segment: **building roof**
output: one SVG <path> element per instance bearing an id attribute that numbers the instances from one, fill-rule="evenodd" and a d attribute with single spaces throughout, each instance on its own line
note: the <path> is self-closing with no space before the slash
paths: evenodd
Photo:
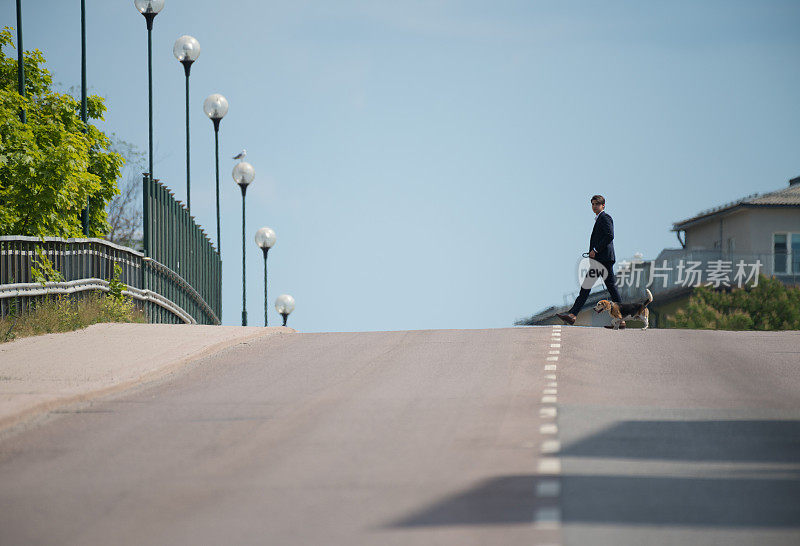
<path id="1" fill-rule="evenodd" d="M 735 201 L 710 209 L 701 212 L 691 218 L 674 223 L 671 231 L 680 231 L 691 225 L 704 221 L 718 214 L 729 212 L 735 209 L 744 208 L 767 207 L 800 207 L 800 176 L 789 181 L 789 187 L 763 194 L 753 194 Z"/>

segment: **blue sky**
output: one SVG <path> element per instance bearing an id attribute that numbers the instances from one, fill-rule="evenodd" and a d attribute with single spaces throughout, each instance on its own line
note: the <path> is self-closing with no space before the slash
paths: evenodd
<path id="1" fill-rule="evenodd" d="M 215 91 L 228 97 L 231 109 L 222 123 L 222 244 L 224 268 L 224 324 L 241 322 L 241 197 L 231 178 L 232 155 L 246 147 L 257 177 L 248 191 L 247 250 L 248 310 L 251 325 L 263 324 L 263 261 L 252 237 L 259 226 L 272 226 L 279 239 L 270 254 L 270 303 L 281 293 L 293 294 L 298 306 L 289 323 L 303 332 L 504 327 L 547 306 L 563 303 L 563 294 L 577 289 L 576 262 L 587 245 L 593 219 L 588 198 L 600 192 L 615 223 L 618 260 L 642 251 L 646 258 L 678 243 L 670 225 L 701 210 L 748 194 L 779 189 L 799 173 L 800 2 L 650 2 L 416 1 L 244 1 L 168 0 L 154 27 L 155 175 L 185 199 L 184 75 L 171 47 L 180 34 L 194 35 L 203 49 L 191 76 L 192 210 L 209 233 L 215 234 L 213 129 L 202 111 L 202 100 Z M 87 0 L 89 90 L 106 98 L 109 110 L 102 128 L 147 150 L 146 29 L 132 1 Z M 41 49 L 62 90 L 80 84 L 80 22 L 77 2 L 23 0 L 24 47 Z M 2 0 L 2 25 L 15 25 L 15 2 Z M 270 323 L 280 321 L 270 305 Z"/>

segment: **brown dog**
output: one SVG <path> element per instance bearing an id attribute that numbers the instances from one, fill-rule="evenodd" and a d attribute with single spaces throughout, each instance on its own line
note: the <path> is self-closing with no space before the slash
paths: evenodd
<path id="1" fill-rule="evenodd" d="M 598 314 L 605 310 L 609 312 L 613 326 L 615 330 L 619 329 L 620 323 L 624 320 L 630 318 L 644 321 L 644 328 L 641 330 L 646 330 L 649 325 L 649 311 L 647 307 L 653 300 L 652 293 L 647 289 L 647 299 L 640 303 L 618 303 L 607 300 L 601 300 L 593 307 Z"/>

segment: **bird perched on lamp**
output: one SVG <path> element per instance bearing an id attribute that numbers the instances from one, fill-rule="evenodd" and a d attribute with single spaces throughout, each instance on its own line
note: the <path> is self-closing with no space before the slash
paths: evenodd
<path id="1" fill-rule="evenodd" d="M 243 150 L 232 158 L 235 160 L 242 160 L 246 157 L 247 153 L 246 149 L 243 149 Z"/>

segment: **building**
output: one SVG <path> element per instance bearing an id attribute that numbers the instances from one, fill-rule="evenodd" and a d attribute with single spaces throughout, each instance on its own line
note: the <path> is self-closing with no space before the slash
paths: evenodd
<path id="1" fill-rule="evenodd" d="M 674 224 L 672 230 L 676 232 L 683 249 L 689 251 L 715 251 L 722 256 L 742 254 L 769 256 L 765 274 L 788 279 L 781 279 L 792 283 L 800 273 L 800 177 L 789 180 L 789 187 L 762 195 L 754 195 L 710 210 L 704 211 L 693 217 Z"/>
<path id="2" fill-rule="evenodd" d="M 759 273 L 776 278 L 787 284 L 800 285 L 800 176 L 789 181 L 788 187 L 764 194 L 756 194 L 701 212 L 690 218 L 674 223 L 672 228 L 682 247 L 662 250 L 654 260 L 635 259 L 617 263 L 617 279 L 623 301 L 633 301 L 643 296 L 648 287 L 655 296 L 651 307 L 651 327 L 665 326 L 665 318 L 684 306 L 694 286 L 703 285 L 725 288 L 752 284 Z M 609 324 L 607 314 L 596 315 L 592 309 L 596 302 L 609 296 L 607 291 L 596 286 L 579 315 L 576 324 L 598 326 Z M 569 310 L 569 305 L 550 307 L 530 317 L 516 321 L 518 325 L 539 325 L 561 323 L 555 315 Z M 573 301 L 576 293 L 565 295 L 565 301 Z"/>

